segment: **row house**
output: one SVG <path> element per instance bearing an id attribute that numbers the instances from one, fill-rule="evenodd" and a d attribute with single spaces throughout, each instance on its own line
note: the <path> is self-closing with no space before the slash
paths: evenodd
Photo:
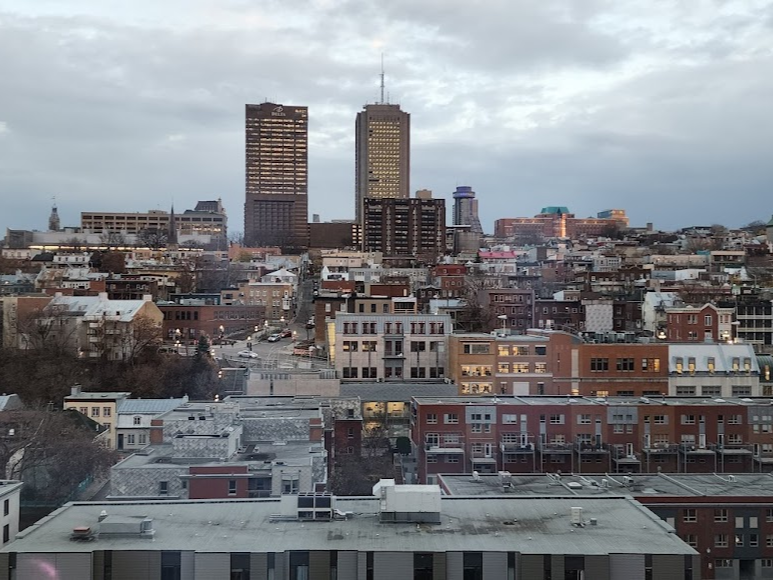
<path id="1" fill-rule="evenodd" d="M 237 302 L 247 306 L 257 306 L 263 308 L 267 320 L 279 323 L 283 320 L 288 321 L 293 317 L 295 298 L 295 284 L 288 282 L 278 282 L 269 281 L 265 282 L 242 282 L 238 283 Z"/>
<path id="2" fill-rule="evenodd" d="M 728 399 L 670 398 L 648 399 L 533 396 L 515 397 L 475 397 L 413 398 L 411 436 L 415 448 L 420 482 L 427 482 L 436 473 L 496 473 L 500 471 L 515 473 L 543 472 L 604 473 L 664 472 L 669 473 L 727 473 L 768 472 L 773 469 L 773 412 L 767 399 Z"/>
<path id="3" fill-rule="evenodd" d="M 334 322 L 334 332 L 330 342 L 330 358 L 341 378 L 345 380 L 367 380 L 442 379 L 446 377 L 447 355 L 447 339 L 452 329 L 452 319 L 446 315 L 377 314 L 353 314 L 338 312 Z"/>
<path id="4" fill-rule="evenodd" d="M 757 353 L 773 353 L 773 302 L 768 295 L 764 295 L 742 287 L 740 295 L 736 296 L 734 301 L 727 304 L 736 308 L 736 317 L 737 321 L 736 330 L 737 337 L 745 342 L 753 345 Z"/>
<path id="5" fill-rule="evenodd" d="M 524 333 L 530 328 L 534 327 L 534 317 L 535 295 L 533 289 L 506 288 L 491 288 L 479 292 L 479 298 L 483 307 L 490 312 L 493 326 L 490 330 L 500 329 Z"/>
<path id="6" fill-rule="evenodd" d="M 542 329 L 564 329 L 576 332 L 584 330 L 584 305 L 578 300 L 536 299 L 534 311 L 534 327 Z"/>

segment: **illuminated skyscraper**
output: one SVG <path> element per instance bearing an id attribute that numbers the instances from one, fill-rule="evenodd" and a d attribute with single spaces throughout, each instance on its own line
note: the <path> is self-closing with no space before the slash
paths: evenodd
<path id="1" fill-rule="evenodd" d="M 410 115 L 400 109 L 399 105 L 382 103 L 366 105 L 356 118 L 356 219 L 358 223 L 363 224 L 363 211 L 365 198 L 387 198 L 406 199 L 410 197 L 409 181 L 410 163 Z"/>
<path id="2" fill-rule="evenodd" d="M 308 107 L 286 106 L 270 103 L 263 103 L 258 105 L 246 104 L 246 170 L 245 243 L 258 246 L 275 245 L 290 249 L 304 249 L 308 244 L 307 208 L 308 204 Z"/>

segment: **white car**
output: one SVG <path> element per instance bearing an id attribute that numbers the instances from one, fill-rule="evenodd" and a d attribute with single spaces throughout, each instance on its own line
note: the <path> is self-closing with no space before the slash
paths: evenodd
<path id="1" fill-rule="evenodd" d="M 282 335 L 278 333 L 276 333 L 271 335 L 267 338 L 268 342 L 277 342 L 282 339 Z"/>
<path id="2" fill-rule="evenodd" d="M 237 356 L 241 358 L 258 358 L 258 354 L 252 351 L 245 350 L 243 351 L 238 352 Z"/>

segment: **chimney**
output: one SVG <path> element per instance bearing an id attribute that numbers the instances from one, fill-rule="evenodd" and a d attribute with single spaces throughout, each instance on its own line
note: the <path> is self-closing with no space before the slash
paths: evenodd
<path id="1" fill-rule="evenodd" d="M 144 294 L 146 295 L 143 295 L 142 300 L 145 302 L 152 302 L 153 298 L 152 295 L 148 294 Z"/>
<path id="2" fill-rule="evenodd" d="M 71 387 L 71 396 L 77 396 L 81 394 L 81 384 L 77 384 Z"/>
<path id="3" fill-rule="evenodd" d="M 100 292 L 98 296 L 100 301 L 107 301 L 108 299 L 108 294 L 105 292 Z"/>

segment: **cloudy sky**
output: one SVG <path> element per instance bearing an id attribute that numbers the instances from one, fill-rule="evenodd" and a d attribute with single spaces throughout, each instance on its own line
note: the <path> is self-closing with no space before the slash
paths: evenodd
<path id="1" fill-rule="evenodd" d="M 427 188 L 447 198 L 457 185 L 472 185 L 478 195 L 484 229 L 492 232 L 494 218 L 534 215 L 544 205 L 565 205 L 581 217 L 612 207 L 627 209 L 634 226 L 650 221 L 663 230 L 699 223 L 735 226 L 771 217 L 773 184 L 773 0 L 267 0 L 3 0 L 0 13 L 0 227 L 43 228 L 54 195 L 65 225 L 78 225 L 81 210 L 130 211 L 192 207 L 198 199 L 223 198 L 234 230 L 241 230 L 244 183 L 244 103 L 265 101 L 310 107 L 310 210 L 326 220 L 353 217 L 354 119 L 363 104 L 377 100 L 381 53 L 385 54 L 388 96 L 412 115 L 412 190 Z"/>

